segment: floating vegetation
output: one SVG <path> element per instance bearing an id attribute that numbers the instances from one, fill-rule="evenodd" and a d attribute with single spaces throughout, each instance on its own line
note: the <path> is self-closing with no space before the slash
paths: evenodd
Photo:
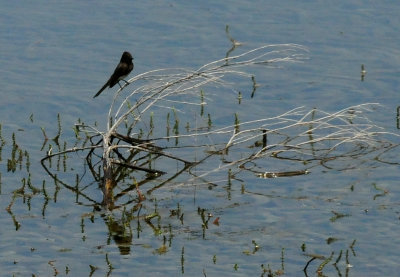
<path id="1" fill-rule="evenodd" d="M 335 215 L 329 219 L 331 220 L 329 221 L 333 222 L 337 221 L 337 220 L 342 218 L 351 216 L 352 215 L 342 213 L 338 213 L 338 212 L 333 211 L 331 212 Z"/>
<path id="2" fill-rule="evenodd" d="M 320 276 L 327 276 L 323 273 L 325 269 L 328 264 L 332 264 L 336 270 L 337 272 L 337 276 L 343 276 L 339 267 L 340 262 L 342 259 L 343 254 L 345 251 L 345 266 L 344 270 L 346 274 L 344 275 L 348 277 L 349 270 L 352 266 L 349 260 L 350 260 L 349 249 L 344 250 L 342 248 L 339 253 L 335 259 L 335 253 L 333 252 L 327 257 L 323 255 L 315 254 L 303 254 L 307 257 L 311 257 L 310 258 L 307 262 L 303 270 L 306 277 L 307 275 L 308 277 L 308 269 L 314 260 L 321 260 L 322 262 L 317 266 L 316 271 L 317 275 Z M 355 243 L 355 239 L 352 244 L 348 247 L 353 250 L 352 251 L 353 256 L 355 257 L 356 255 L 355 251 L 353 249 Z M 330 262 L 335 261 L 332 263 Z"/>
<path id="3" fill-rule="evenodd" d="M 239 42 L 231 36 L 229 29 L 229 25 L 226 25 L 225 31 L 226 33 L 227 38 L 229 39 L 232 45 L 232 47 L 227 51 L 226 56 L 226 63 L 230 62 L 229 61 L 229 57 L 232 52 L 236 49 L 236 47 L 243 45 L 241 44 L 243 43 Z"/>

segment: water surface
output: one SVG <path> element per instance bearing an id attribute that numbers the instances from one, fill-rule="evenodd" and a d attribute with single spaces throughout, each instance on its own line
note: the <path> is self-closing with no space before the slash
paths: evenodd
<path id="1" fill-rule="evenodd" d="M 79 118 L 90 125 L 96 121 L 103 127 L 113 91 L 109 90 L 93 101 L 92 97 L 108 78 L 123 51 L 130 50 L 135 58 L 134 75 L 157 68 L 172 67 L 197 68 L 211 61 L 222 58 L 231 47 L 224 28 L 229 25 L 231 35 L 243 44 L 231 54 L 237 54 L 265 44 L 292 43 L 303 45 L 309 49 L 309 59 L 301 63 L 272 67 L 254 68 L 259 86 L 254 99 L 250 99 L 251 81 L 240 106 L 234 104 L 236 95 L 226 90 L 214 92 L 208 111 L 213 115 L 215 124 L 232 124 L 235 112 L 239 111 L 240 119 L 270 117 L 300 106 L 333 112 L 352 105 L 374 102 L 384 105 L 369 115 L 374 123 L 388 131 L 397 133 L 396 116 L 400 58 L 399 42 L 400 8 L 396 1 L 375 2 L 354 0 L 331 3 L 308 1 L 226 1 L 218 3 L 212 1 L 192 2 L 166 1 L 90 3 L 5 2 L 1 3 L 0 67 L 2 136 L 6 142 L 2 149 L 0 166 L 1 180 L 1 208 L 0 265 L 5 275 L 23 276 L 34 274 L 40 276 L 126 276 L 132 273 L 155 276 L 200 275 L 259 276 L 267 266 L 277 275 L 281 270 L 288 276 L 301 276 L 310 254 L 328 257 L 334 252 L 333 260 L 325 266 L 323 273 L 330 276 L 352 276 L 369 275 L 394 276 L 398 273 L 399 229 L 398 149 L 393 149 L 384 155 L 386 163 L 376 162 L 371 155 L 356 161 L 353 170 L 340 170 L 340 162 L 333 170 L 316 165 L 308 175 L 285 178 L 263 179 L 244 171 L 230 184 L 226 183 L 227 171 L 222 171 L 208 178 L 218 186 L 196 185 L 181 186 L 183 180 L 172 182 L 148 195 L 143 210 L 149 213 L 156 209 L 161 217 L 152 221 L 154 228 L 141 219 L 125 222 L 126 232 L 133 234 L 127 243 L 118 245 L 115 230 L 109 230 L 110 214 L 93 209 L 93 204 L 101 201 L 102 195 L 97 183 L 87 174 L 79 181 L 89 199 L 80 196 L 61 184 L 55 184 L 39 164 L 48 147 L 41 151 L 43 141 L 42 126 L 51 139 L 57 134 L 57 114 L 61 117 L 63 139 L 71 146 L 74 140 L 73 125 Z M 12 154 L 12 132 L 21 149 L 29 151 L 29 171 L 25 163 L 14 172 L 7 172 L 7 161 Z M 62 177 L 67 184 L 74 186 L 76 175 L 82 173 L 82 162 L 79 155 L 71 154 Z M 303 165 L 272 161 L 265 161 L 265 165 L 278 171 L 301 169 Z M 204 230 L 199 207 L 214 215 Z M 308 269 L 309 276 L 314 274 L 322 260 L 313 260 Z M 23 191 L 17 191 L 29 178 L 36 191 L 27 185 Z M 178 210 L 178 204 L 183 217 L 171 216 L 171 210 Z M 367 72 L 362 82 L 360 71 L 363 63 Z M 156 125 L 163 126 L 166 118 L 156 118 Z M 112 215 L 120 219 L 123 211 L 116 209 Z M 220 225 L 211 224 L 216 217 L 220 217 Z M 343 251 L 336 268 L 332 265 Z M 185 123 L 185 113 L 178 115 Z M 335 212 L 345 216 L 337 218 Z"/>

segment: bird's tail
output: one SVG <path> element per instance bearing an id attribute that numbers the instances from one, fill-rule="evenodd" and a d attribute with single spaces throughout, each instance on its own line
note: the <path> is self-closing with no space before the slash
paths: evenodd
<path id="1" fill-rule="evenodd" d="M 110 80 L 108 80 L 105 84 L 96 94 L 93 98 L 97 97 L 99 94 L 100 96 L 100 94 L 103 90 L 107 88 L 108 85 L 109 87 Z"/>

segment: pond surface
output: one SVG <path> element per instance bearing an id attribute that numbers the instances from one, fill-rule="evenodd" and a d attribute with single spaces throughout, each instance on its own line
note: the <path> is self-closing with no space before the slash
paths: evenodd
<path id="1" fill-rule="evenodd" d="M 58 150 L 53 138 L 58 134 L 58 114 L 61 127 L 61 147 L 72 147 L 75 141 L 74 125 L 78 120 L 104 128 L 113 90 L 107 90 L 95 100 L 91 98 L 104 83 L 125 49 L 133 53 L 135 66 L 132 76 L 154 69 L 167 67 L 196 69 L 207 63 L 224 57 L 232 45 L 226 34 L 226 24 L 231 36 L 243 44 L 232 51 L 231 56 L 268 44 L 298 44 L 308 48 L 307 59 L 299 63 L 282 63 L 277 66 L 251 68 L 258 85 L 254 98 L 250 97 L 252 86 L 251 80 L 231 79 L 243 95 L 241 106 L 237 104 L 237 92 L 224 89 L 204 92 L 209 96 L 205 112 L 211 114 L 215 126 L 233 125 L 236 112 L 242 121 L 273 117 L 303 105 L 306 111 L 315 108 L 332 113 L 351 106 L 366 103 L 380 103 L 367 115 L 372 122 L 387 132 L 398 134 L 397 112 L 400 83 L 400 6 L 397 1 L 337 1 L 330 3 L 314 1 L 231 1 L 218 2 L 145 1 L 137 4 L 130 1 L 49 3 L 43 0 L 26 3 L 2 1 L 0 12 L 1 33 L 0 38 L 1 125 L 0 186 L 0 267 L 4 276 L 256 276 L 266 275 L 314 276 L 319 267 L 326 276 L 396 276 L 399 270 L 400 226 L 399 151 L 397 147 L 358 156 L 354 159 L 338 159 L 325 166 L 270 158 L 257 162 L 257 170 L 271 172 L 309 170 L 310 174 L 276 178 L 260 178 L 250 170 L 234 170 L 235 175 L 228 181 L 228 170 L 221 170 L 193 182 L 191 173 L 183 175 L 152 191 L 153 186 L 167 178 L 156 179 L 140 188 L 146 200 L 105 212 L 100 205 L 103 196 L 98 184 L 84 166 L 82 153 L 71 153 L 59 160 L 53 158 L 51 168 L 63 180 L 56 183 L 39 164 L 51 145 L 54 151 Z M 217 155 L 201 167 L 192 169 L 197 175 L 222 165 L 223 161 Z M 176 113 L 182 122 L 181 131 L 192 114 L 190 110 Z M 189 159 L 203 153 L 182 149 L 180 158 Z M 165 132 L 165 116 L 154 117 L 154 124 Z M 177 171 L 178 164 L 164 161 L 162 171 Z M 399 137 L 384 134 L 382 138 L 396 146 Z M 238 157 L 251 150 L 240 147 L 229 154 Z M 131 190 L 123 199 L 136 199 L 136 190 Z M 22 161 L 13 168 L 9 162 L 13 156 Z M 365 65 L 366 75 L 361 77 L 361 65 Z M 122 189 L 132 180 L 123 180 Z M 43 132 L 51 139 L 45 142 Z"/>

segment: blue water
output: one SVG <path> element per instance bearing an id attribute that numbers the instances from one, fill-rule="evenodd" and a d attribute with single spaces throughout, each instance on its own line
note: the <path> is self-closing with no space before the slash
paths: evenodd
<path id="1" fill-rule="evenodd" d="M 368 116 L 377 124 L 396 134 L 396 113 L 400 75 L 400 7 L 396 1 L 351 1 L 331 2 L 301 1 L 235 1 L 213 2 L 146 1 L 133 3 L 129 1 L 49 3 L 45 1 L 20 2 L 0 1 L 0 83 L 2 136 L 6 141 L 0 164 L 1 179 L 0 248 L 0 266 L 4 275 L 23 276 L 27 275 L 90 276 L 90 265 L 96 267 L 93 276 L 102 276 L 110 271 L 112 276 L 126 276 L 132 273 L 155 276 L 199 275 L 258 276 L 262 274 L 261 263 L 275 271 L 282 268 L 281 254 L 284 247 L 284 271 L 286 276 L 303 276 L 302 269 L 310 258 L 301 251 L 301 244 L 305 243 L 307 253 L 328 256 L 334 251 L 336 260 L 341 250 L 349 250 L 349 276 L 395 276 L 399 268 L 399 228 L 398 149 L 384 155 L 393 165 L 372 162 L 356 163 L 355 170 L 339 171 L 317 167 L 308 175 L 289 178 L 259 179 L 248 173 L 233 182 L 232 187 L 216 181 L 226 179 L 225 172 L 213 177 L 218 186 L 210 191 L 206 185 L 184 187 L 173 184 L 157 191 L 144 204 L 147 211 L 157 208 L 161 216 L 162 233 L 158 236 L 145 222 L 141 223 L 142 232 L 138 233 L 136 220 L 129 223 L 133 236 L 129 255 L 123 255 L 110 237 L 101 213 L 92 212 L 91 201 L 79 197 L 63 186 L 59 191 L 38 163 L 45 153 L 40 150 L 43 143 L 42 126 L 50 138 L 56 135 L 57 114 L 61 115 L 64 140 L 73 141 L 72 127 L 78 118 L 90 124 L 96 121 L 103 127 L 113 90 L 108 90 L 93 101 L 92 97 L 108 78 L 124 50 L 129 50 L 134 56 L 135 68 L 131 76 L 157 68 L 172 67 L 197 68 L 211 61 L 225 57 L 231 45 L 225 34 L 225 26 L 229 25 L 231 35 L 243 44 L 233 52 L 237 54 L 265 44 L 294 43 L 307 46 L 309 59 L 297 64 L 284 64 L 278 68 L 258 68 L 256 101 L 250 101 L 251 83 L 240 110 L 242 118 L 257 118 L 273 116 L 299 106 L 314 107 L 331 112 L 362 103 L 375 102 L 384 105 Z M 13 202 L 13 191 L 21 186 L 21 179 L 28 175 L 24 169 L 11 173 L 6 170 L 13 131 L 22 148 L 30 152 L 32 183 L 42 189 L 43 179 L 51 199 L 47 205 L 42 194 L 28 193 L 29 197 L 17 196 Z M 217 117 L 214 122 L 232 124 L 234 109 L 225 91 L 213 95 L 218 111 L 208 110 Z M 221 219 L 220 225 L 210 224 L 204 235 L 197 207 L 205 208 Z M 94 200 L 101 201 L 101 193 L 89 175 L 85 177 L 86 191 Z M 81 163 L 69 162 L 64 178 L 73 185 Z M 184 223 L 168 215 L 179 202 L 184 212 Z M 330 276 L 340 275 L 330 262 L 323 271 Z M 171 225 L 173 237 L 165 252 L 161 251 L 164 236 L 169 239 Z M 351 215 L 332 222 L 333 211 Z M 338 267 L 343 277 L 346 268 L 344 252 Z M 309 267 L 309 275 L 313 274 L 322 260 L 315 260 Z M 362 82 L 360 71 L 363 63 L 367 72 Z M 285 163 L 277 163 L 276 170 L 285 170 Z M 339 239 L 331 244 L 325 242 L 330 236 Z M 254 253 L 252 239 L 261 247 Z M 12 216 L 5 211 L 12 201 Z M 355 239 L 354 256 L 349 247 Z M 21 225 L 17 231 L 12 217 Z M 166 119 L 162 118 L 155 124 L 163 124 Z M 158 198 L 157 206 L 151 199 Z M 185 122 L 185 113 L 179 117 Z"/>

